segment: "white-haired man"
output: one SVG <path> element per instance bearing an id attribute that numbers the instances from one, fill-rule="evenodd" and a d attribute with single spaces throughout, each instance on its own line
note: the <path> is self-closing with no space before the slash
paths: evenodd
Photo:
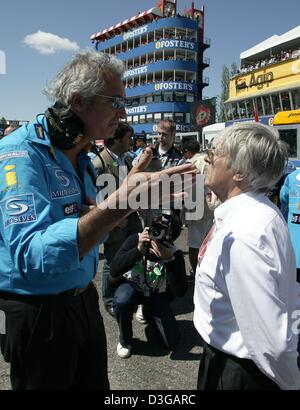
<path id="1" fill-rule="evenodd" d="M 205 183 L 215 193 L 222 203 L 214 212 L 215 224 L 201 246 L 199 253 L 199 262 L 196 273 L 194 301 L 195 305 L 194 324 L 204 341 L 204 350 L 199 367 L 198 389 L 221 390 L 255 390 L 300 389 L 300 374 L 297 365 L 297 328 L 293 314 L 297 307 L 299 292 L 296 276 L 295 259 L 286 223 L 277 207 L 271 203 L 265 194 L 282 175 L 287 159 L 286 147 L 272 128 L 254 123 L 243 123 L 230 127 L 223 131 L 215 142 L 215 148 L 209 151 L 207 159 L 209 167 Z"/>
<path id="2" fill-rule="evenodd" d="M 143 169 L 152 155 L 148 150 L 133 172 L 115 192 L 96 206 L 95 174 L 85 150 L 91 142 L 98 139 L 106 139 L 114 134 L 120 119 L 125 117 L 125 94 L 123 82 L 124 64 L 113 56 L 91 51 L 86 51 L 75 56 L 61 71 L 48 89 L 48 93 L 56 103 L 33 123 L 22 127 L 11 136 L 0 141 L 0 203 L 1 209 L 0 232 L 0 308 L 6 316 L 6 334 L 1 336 L 1 349 L 6 361 L 11 363 L 11 381 L 13 389 L 31 390 L 68 389 L 108 389 L 106 337 L 98 304 L 98 295 L 92 281 L 97 271 L 99 244 L 109 232 L 133 211 L 129 205 L 121 207 L 120 202 L 128 204 L 127 198 L 136 185 L 130 181 L 135 177 L 134 173 Z M 151 178 L 145 173 L 140 189 L 147 192 L 154 185 L 159 183 L 159 174 Z M 167 171 L 168 174 L 192 171 L 191 167 L 179 167 L 174 171 Z"/>

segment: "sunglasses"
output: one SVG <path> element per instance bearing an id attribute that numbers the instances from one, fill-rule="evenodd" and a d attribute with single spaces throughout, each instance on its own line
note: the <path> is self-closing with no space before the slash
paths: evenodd
<path id="1" fill-rule="evenodd" d="M 127 99 L 123 97 L 115 96 L 110 96 L 99 94 L 95 94 L 95 95 L 106 98 L 112 100 L 111 103 L 112 107 L 115 109 L 124 109 L 126 105 L 127 101 Z"/>

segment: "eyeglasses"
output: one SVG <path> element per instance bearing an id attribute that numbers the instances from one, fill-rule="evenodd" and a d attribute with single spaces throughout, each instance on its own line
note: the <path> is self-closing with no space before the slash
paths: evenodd
<path id="1" fill-rule="evenodd" d="M 216 149 L 215 148 L 211 149 L 208 149 L 207 152 L 207 156 L 204 160 L 212 165 L 216 162 L 216 160 L 224 156 L 224 154 L 216 152 Z"/>
<path id="2" fill-rule="evenodd" d="M 115 96 L 110 96 L 99 94 L 94 94 L 101 97 L 107 98 L 112 100 L 111 104 L 114 109 L 124 109 L 126 105 L 127 101 L 127 99 L 123 97 Z"/>

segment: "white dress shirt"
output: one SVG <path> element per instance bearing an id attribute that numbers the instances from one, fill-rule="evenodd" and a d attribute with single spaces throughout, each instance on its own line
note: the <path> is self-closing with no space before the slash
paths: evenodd
<path id="1" fill-rule="evenodd" d="M 206 252 L 196 272 L 194 300 L 195 307 L 194 318 L 195 327 L 206 342 L 219 350 L 237 357 L 251 359 L 263 373 L 279 385 L 280 389 L 300 389 L 300 374 L 297 364 L 297 346 L 298 336 L 295 332 L 295 318 L 291 318 L 299 302 L 299 286 L 296 280 L 295 259 L 286 223 L 276 206 L 267 199 L 264 194 L 244 193 L 231 198 L 217 208 L 214 213 L 215 217 L 216 229 L 213 237 L 208 245 Z"/>

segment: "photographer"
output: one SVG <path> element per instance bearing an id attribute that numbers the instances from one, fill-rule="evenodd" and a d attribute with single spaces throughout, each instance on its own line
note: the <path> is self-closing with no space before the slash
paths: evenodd
<path id="1" fill-rule="evenodd" d="M 132 321 L 134 310 L 137 304 L 143 304 L 145 317 L 159 332 L 160 337 L 167 348 L 172 348 L 178 343 L 179 333 L 175 317 L 169 302 L 176 296 L 181 297 L 187 292 L 187 281 L 183 253 L 174 246 L 173 241 L 177 239 L 181 231 L 181 225 L 177 216 L 168 210 L 169 215 L 165 217 L 163 212 L 157 217 L 151 228 L 145 228 L 142 233 L 132 235 L 128 238 L 115 256 L 110 266 L 111 283 L 117 286 L 114 293 L 114 309 L 120 332 L 120 336 L 117 351 L 118 357 L 125 358 L 131 356 L 132 326 Z"/>

